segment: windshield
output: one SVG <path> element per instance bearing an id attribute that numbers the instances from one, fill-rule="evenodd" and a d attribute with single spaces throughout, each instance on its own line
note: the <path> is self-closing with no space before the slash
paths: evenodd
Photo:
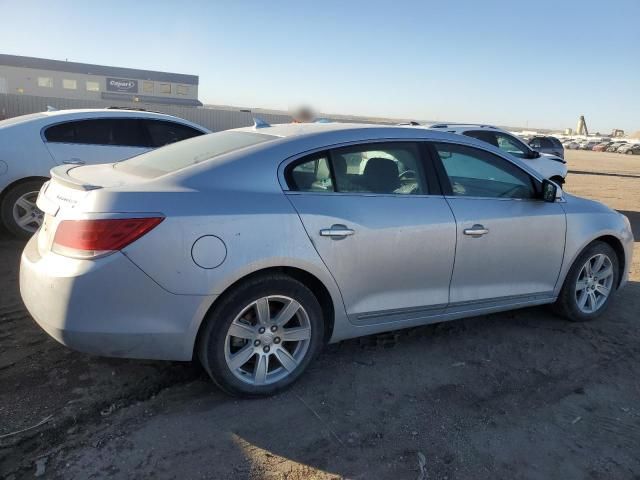
<path id="1" fill-rule="evenodd" d="M 118 169 L 132 174 L 148 177 L 157 177 L 237 150 L 279 138 L 269 135 L 247 132 L 231 131 L 225 131 L 205 135 L 182 141 L 142 154 L 114 165 L 114 169 Z"/>

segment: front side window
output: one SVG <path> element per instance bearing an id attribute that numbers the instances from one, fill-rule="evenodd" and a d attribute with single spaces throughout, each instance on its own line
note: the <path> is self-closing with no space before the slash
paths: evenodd
<path id="1" fill-rule="evenodd" d="M 528 158 L 530 154 L 530 150 L 519 140 L 509 135 L 498 132 L 495 132 L 494 134 L 496 138 L 498 148 L 510 154 L 520 158 Z"/>
<path id="2" fill-rule="evenodd" d="M 63 79 L 62 84 L 64 89 L 76 90 L 77 88 L 77 81 L 74 79 Z"/>
<path id="3" fill-rule="evenodd" d="M 450 184 L 453 195 L 458 196 L 496 198 L 528 199 L 536 197 L 533 181 L 529 175 L 508 161 L 490 153 L 479 149 L 455 144 L 437 143 L 435 148 L 444 168 Z"/>
<path id="4" fill-rule="evenodd" d="M 37 84 L 38 82 L 38 87 L 49 88 L 53 88 L 53 79 L 50 77 L 38 77 Z"/>

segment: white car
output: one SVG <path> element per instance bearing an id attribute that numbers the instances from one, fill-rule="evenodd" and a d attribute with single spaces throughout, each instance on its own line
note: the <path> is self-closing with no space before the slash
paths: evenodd
<path id="1" fill-rule="evenodd" d="M 506 131 L 490 125 L 470 124 L 452 124 L 435 124 L 428 127 L 429 128 L 463 135 L 481 140 L 494 146 L 505 152 L 523 160 L 532 168 L 539 172 L 542 176 L 551 180 L 561 186 L 564 182 L 568 170 L 564 159 L 556 155 L 542 153 L 535 150 L 517 137 Z"/>
<path id="2" fill-rule="evenodd" d="M 34 233 L 42 222 L 42 213 L 36 206 L 37 195 L 43 183 L 48 179 L 50 169 L 61 164 L 94 164 L 118 162 L 161 146 L 210 132 L 206 128 L 173 116 L 151 112 L 111 108 L 113 109 L 86 109 L 51 111 L 15 117 L 0 122 L 0 221 L 14 235 L 25 238 Z"/>

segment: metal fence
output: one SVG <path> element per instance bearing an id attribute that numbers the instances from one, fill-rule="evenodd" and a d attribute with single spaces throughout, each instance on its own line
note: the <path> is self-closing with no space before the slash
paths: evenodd
<path id="1" fill-rule="evenodd" d="M 220 108 L 201 107 L 197 108 L 180 106 L 97 100 L 67 99 L 14 94 L 0 94 L 0 119 L 38 112 L 46 111 L 48 106 L 58 109 L 97 108 L 104 108 L 112 106 L 145 109 L 177 116 L 201 125 L 213 131 L 218 131 L 253 125 L 253 117 L 257 116 L 269 123 L 288 123 L 292 118 L 288 115 L 257 112 L 253 113 L 236 110 Z M 384 123 L 367 119 L 341 117 L 328 119 L 338 121 L 360 121 L 368 123 Z"/>

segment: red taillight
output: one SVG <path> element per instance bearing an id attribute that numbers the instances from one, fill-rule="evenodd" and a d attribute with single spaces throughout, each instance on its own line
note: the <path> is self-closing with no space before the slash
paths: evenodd
<path id="1" fill-rule="evenodd" d="M 150 231 L 162 221 L 164 217 L 148 217 L 146 218 L 106 219 L 92 220 L 64 220 L 60 222 L 56 231 L 53 244 L 53 251 L 65 255 L 85 257 L 91 257 L 122 249 Z"/>

